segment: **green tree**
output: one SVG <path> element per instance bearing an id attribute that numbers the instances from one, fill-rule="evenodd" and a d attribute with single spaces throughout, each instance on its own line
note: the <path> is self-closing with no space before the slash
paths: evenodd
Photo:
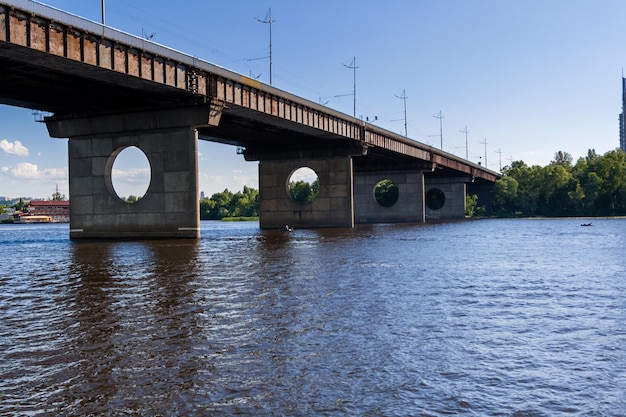
<path id="1" fill-rule="evenodd" d="M 210 204 L 210 209 L 208 213 L 208 219 L 213 220 L 217 220 L 221 219 L 230 215 L 230 205 L 234 194 L 227 189 L 226 188 L 223 192 L 215 193 L 210 197 L 212 204 Z"/>
<path id="2" fill-rule="evenodd" d="M 200 201 L 200 219 L 203 220 L 209 220 L 213 218 L 211 216 L 215 206 L 215 202 L 214 201 L 206 197 Z"/>
<path id="3" fill-rule="evenodd" d="M 626 153 L 618 149 L 599 155 L 593 149 L 589 149 L 587 155 L 572 165 L 572 157 L 566 152 L 557 152 L 553 161 L 546 167 L 533 166 L 529 167 L 521 161 L 516 161 L 503 170 L 503 177 L 495 183 L 493 196 L 494 212 L 499 215 L 509 215 L 513 212 L 520 215 L 529 216 L 541 215 L 548 216 L 593 215 L 626 215 Z M 517 193 L 514 192 L 513 179 L 518 183 Z"/>
<path id="4" fill-rule="evenodd" d="M 20 211 L 23 210 L 23 209 L 26 204 L 22 198 L 20 198 L 18 202 L 12 207 L 14 207 L 16 211 Z"/>
<path id="5" fill-rule="evenodd" d="M 141 197 L 135 196 L 131 194 L 127 197 L 122 197 L 122 200 L 130 204 L 135 203 L 141 199 Z"/>
<path id="6" fill-rule="evenodd" d="M 375 199 L 381 206 L 386 207 L 390 207 L 394 205 L 397 201 L 399 197 L 399 190 L 396 184 L 389 180 L 388 178 L 377 183 L 374 189 L 374 195 Z"/>
<path id="7" fill-rule="evenodd" d="M 258 216 L 259 196 L 258 190 L 257 190 L 244 186 L 243 191 L 238 193 L 233 196 L 233 200 L 235 201 L 232 216 L 254 217 Z"/>
<path id="8" fill-rule="evenodd" d="M 294 182 L 293 181 L 289 183 L 289 192 L 292 199 L 297 202 L 301 204 L 308 204 L 314 201 L 317 195 L 319 188 L 319 180 L 316 179 L 312 184 L 308 182 L 302 180 Z"/>
<path id="9" fill-rule="evenodd" d="M 599 214 L 599 210 L 597 210 L 596 205 L 596 201 L 598 201 L 603 186 L 602 182 L 603 182 L 596 172 L 588 172 L 585 176 L 585 181 L 582 185 L 585 196 L 583 211 L 587 214 L 592 214 L 594 215 Z"/>
<path id="10" fill-rule="evenodd" d="M 510 167 L 505 167 L 503 170 L 504 177 L 511 177 L 515 179 L 518 185 L 515 200 L 510 202 L 508 210 L 509 215 L 513 214 L 521 216 L 529 216 L 535 213 L 538 197 L 538 192 L 536 185 L 540 176 L 541 167 L 535 165 L 530 167 L 522 161 L 513 161 Z"/>
<path id="11" fill-rule="evenodd" d="M 519 199 L 518 193 L 519 185 L 518 181 L 512 176 L 504 176 L 494 184 L 494 188 L 492 196 L 494 211 L 497 215 L 502 216 L 509 217 L 520 213 L 524 204 Z"/>
<path id="12" fill-rule="evenodd" d="M 573 159 L 570 153 L 559 151 L 555 153 L 554 161 L 550 163 L 553 164 L 561 165 L 568 168 L 572 166 L 572 163 Z"/>
<path id="13" fill-rule="evenodd" d="M 211 197 L 200 200 L 200 216 L 201 220 L 219 220 L 228 217 L 254 217 L 258 216 L 259 202 L 259 194 L 258 190 L 244 186 L 243 192 L 238 192 L 234 194 L 227 189 L 222 192 L 214 193 Z"/>
<path id="14" fill-rule="evenodd" d="M 475 215 L 475 210 L 477 205 L 478 197 L 476 194 L 471 194 L 466 195 L 466 204 L 465 215 L 471 217 Z"/>
<path id="15" fill-rule="evenodd" d="M 575 214 L 575 208 L 573 207 L 568 194 L 576 189 L 576 182 L 568 168 L 567 164 L 553 162 L 540 170 L 539 180 L 536 186 L 538 190 L 536 214 L 546 216 L 562 216 Z"/>
<path id="16" fill-rule="evenodd" d="M 597 175 L 602 179 L 599 196 L 596 199 L 595 207 L 599 215 L 613 215 L 626 213 L 626 195 L 625 191 L 626 185 L 626 154 L 620 150 L 614 150 L 606 153 L 598 162 L 595 167 Z"/>

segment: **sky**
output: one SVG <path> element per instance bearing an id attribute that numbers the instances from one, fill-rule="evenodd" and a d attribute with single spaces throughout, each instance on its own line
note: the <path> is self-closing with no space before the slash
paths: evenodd
<path id="1" fill-rule="evenodd" d="M 272 86 L 345 113 L 364 119 L 375 120 L 374 125 L 405 135 L 405 119 L 407 137 L 484 165 L 495 171 L 519 159 L 530 165 L 547 165 L 558 151 L 569 152 L 575 161 L 593 147 L 599 155 L 619 147 L 618 115 L 621 111 L 621 78 L 626 60 L 626 44 L 623 40 L 623 19 L 626 14 L 626 2 L 622 0 L 428 0 L 270 0 L 187 0 L 179 3 L 160 0 L 105 0 L 105 25 L 142 37 L 268 84 L 270 80 L 270 24 L 258 20 L 272 20 Z M 47 198 L 58 188 L 60 193 L 68 195 L 67 139 L 50 139 L 44 124 L 28 109 L 0 106 L 0 196 Z M 225 189 L 240 191 L 244 185 L 258 189 L 258 163 L 245 161 L 233 147 L 200 140 L 199 173 L 200 188 L 207 196 Z M 112 173 L 118 194 L 134 193 L 137 182 L 145 188 L 149 168 L 130 152 L 119 157 Z M 47 5 L 101 23 L 102 0 L 46 0 Z"/>

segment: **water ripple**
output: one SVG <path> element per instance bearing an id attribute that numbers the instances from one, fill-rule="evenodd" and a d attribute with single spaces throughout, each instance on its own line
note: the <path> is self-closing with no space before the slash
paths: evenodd
<path id="1" fill-rule="evenodd" d="M 0 229 L 0 241 L 16 247 L 21 256 L 7 258 L 0 276 L 0 415 L 151 415 L 402 416 L 489 415 L 499 416 L 617 416 L 626 414 L 626 310 L 623 253 L 626 220 L 594 220 L 594 228 L 579 228 L 579 220 L 497 220 L 431 225 L 385 225 L 286 233 L 258 230 L 256 224 L 204 223 L 201 241 L 111 242 L 68 242 L 66 229 L 59 225 Z"/>

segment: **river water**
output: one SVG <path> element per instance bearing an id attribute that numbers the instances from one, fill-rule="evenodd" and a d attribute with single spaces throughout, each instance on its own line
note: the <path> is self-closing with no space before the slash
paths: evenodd
<path id="1" fill-rule="evenodd" d="M 593 227 L 580 227 L 585 219 L 493 220 L 437 224 L 361 226 L 351 229 L 260 231 L 257 223 L 203 222 L 201 240 L 69 242 L 67 225 L 0 225 L 0 416 L 219 416 L 242 415 L 297 416 L 433 416 L 456 415 L 497 416 L 626 416 L 626 219 L 593 219 Z"/>

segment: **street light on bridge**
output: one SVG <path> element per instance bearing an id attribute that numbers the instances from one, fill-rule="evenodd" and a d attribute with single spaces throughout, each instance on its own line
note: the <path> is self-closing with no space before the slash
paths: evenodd
<path id="1" fill-rule="evenodd" d="M 468 155 L 468 134 L 469 132 L 466 125 L 464 130 L 460 130 L 461 133 L 465 133 L 465 142 L 466 156 L 466 160 L 469 160 Z"/>
<path id="2" fill-rule="evenodd" d="M 269 24 L 269 35 L 270 39 L 269 48 L 270 74 L 270 85 L 272 85 L 272 25 L 275 21 L 276 20 L 272 20 L 271 9 L 270 7 L 268 11 L 268 12 L 265 18 L 266 19 L 260 19 L 256 18 L 256 20 L 262 23 L 266 23 Z"/>
<path id="3" fill-rule="evenodd" d="M 354 105 L 353 115 L 356 119 L 356 69 L 359 68 L 356 64 L 356 59 L 354 56 L 353 59 L 350 65 L 343 64 L 346 68 L 353 69 L 354 74 L 353 91 L 353 107 Z"/>
<path id="4" fill-rule="evenodd" d="M 408 137 L 407 123 L 406 104 L 406 99 L 408 98 L 406 95 L 405 90 L 404 88 L 401 96 L 396 95 L 397 98 L 402 99 L 403 99 L 404 103 L 404 123 L 405 133 L 405 137 Z"/>
<path id="5" fill-rule="evenodd" d="M 442 119 L 445 117 L 442 115 L 442 111 L 440 110 L 438 114 L 439 115 L 434 115 L 432 116 L 439 119 L 440 129 L 440 149 L 443 150 L 443 143 L 442 124 Z"/>

